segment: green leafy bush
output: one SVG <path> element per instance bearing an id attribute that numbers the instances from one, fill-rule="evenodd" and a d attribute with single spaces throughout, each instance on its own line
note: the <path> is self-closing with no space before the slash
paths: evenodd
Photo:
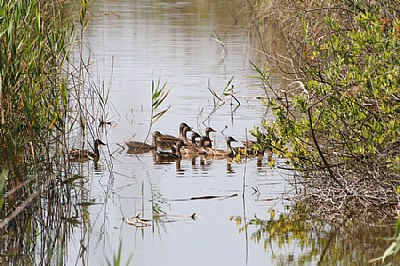
<path id="1" fill-rule="evenodd" d="M 334 203 L 342 203 L 342 211 L 346 213 L 361 209 L 365 211 L 372 206 L 394 206 L 399 198 L 395 191 L 398 183 L 400 144 L 400 22 L 394 9 L 391 14 L 384 13 L 383 6 L 368 6 L 360 4 L 351 11 L 347 10 L 347 18 L 335 16 L 326 16 L 318 26 L 310 27 L 305 16 L 302 21 L 303 37 L 297 40 L 297 57 L 300 58 L 295 81 L 299 88 L 298 93 L 291 94 L 287 91 L 281 94 L 274 87 L 270 87 L 277 96 L 269 102 L 277 120 L 265 124 L 253 132 L 255 136 L 264 138 L 264 145 L 271 145 L 275 152 L 286 159 L 290 164 L 306 178 L 306 188 L 310 201 L 317 199 Z M 320 192 L 324 189 L 332 189 L 325 194 Z M 314 177 L 311 185 L 307 183 L 310 177 Z M 258 68 L 255 70 L 261 74 L 265 71 Z"/>

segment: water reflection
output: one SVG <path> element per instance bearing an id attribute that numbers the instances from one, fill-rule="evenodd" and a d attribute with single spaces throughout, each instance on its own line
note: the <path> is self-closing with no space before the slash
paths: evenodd
<path id="1" fill-rule="evenodd" d="M 184 176 L 189 164 L 190 164 L 192 170 L 196 171 L 200 169 L 202 173 L 208 173 L 208 168 L 212 167 L 214 160 L 222 161 L 226 161 L 226 174 L 235 174 L 235 169 L 231 167 L 234 162 L 234 158 L 228 157 L 222 158 L 224 157 L 215 157 L 215 158 L 207 156 L 202 155 L 198 155 L 184 156 L 181 158 L 176 159 L 174 158 L 160 158 L 155 151 L 151 151 L 152 156 L 154 164 L 160 164 L 158 165 L 169 164 L 175 164 L 175 169 L 177 174 Z M 132 153 L 129 149 L 127 154 L 138 154 L 136 153 Z M 262 164 L 258 159 L 256 164 Z M 143 154 L 142 150 L 139 154 Z"/>
<path id="2" fill-rule="evenodd" d="M 257 229 L 250 235 L 250 239 L 255 242 L 261 244 L 264 248 L 265 252 L 272 252 L 273 256 L 274 265 L 367 265 L 371 259 L 378 257 L 382 255 L 382 250 L 373 247 L 385 247 L 389 245 L 391 240 L 380 237 L 382 234 L 387 235 L 393 234 L 392 226 L 388 227 L 386 226 L 380 227 L 364 225 L 360 227 L 346 226 L 345 224 L 338 226 L 330 226 L 315 219 L 311 220 L 298 209 L 292 208 L 288 211 L 277 216 L 275 210 L 270 209 L 270 218 L 266 220 L 260 219 L 256 217 L 249 220 L 244 224 L 245 220 L 242 216 L 231 217 L 232 221 L 236 222 L 239 228 L 239 232 L 243 234 L 245 225 Z M 398 257 L 397 260 L 393 261 L 393 265 L 397 265 L 400 261 Z"/>

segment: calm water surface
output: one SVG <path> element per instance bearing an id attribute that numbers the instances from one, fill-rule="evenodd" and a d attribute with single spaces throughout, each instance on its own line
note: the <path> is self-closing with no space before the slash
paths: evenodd
<path id="1" fill-rule="evenodd" d="M 172 89 L 161 110 L 170 105 L 169 111 L 153 126 L 153 130 L 177 135 L 180 122 L 185 122 L 201 133 L 208 124 L 218 131 L 213 137 L 217 147 L 225 149 L 224 138 L 230 135 L 239 140 L 246 139 L 246 132 L 266 119 L 272 119 L 270 114 L 254 96 L 264 95 L 250 76 L 255 75 L 249 69 L 249 61 L 254 58 L 247 29 L 246 14 L 239 10 L 231 12 L 224 1 L 112 1 L 98 0 L 90 4 L 91 19 L 84 35 L 86 44 L 85 54 L 90 56 L 90 69 L 94 76 L 109 89 L 109 108 L 105 117 L 114 123 L 102 137 L 108 144 L 108 149 L 103 149 L 103 158 L 99 164 L 101 170 L 94 170 L 92 164 L 88 165 L 89 182 L 87 187 L 90 199 L 99 204 L 88 207 L 87 220 L 89 228 L 74 231 L 69 244 L 69 264 L 104 265 L 118 250 L 118 246 L 122 242 L 122 260 L 125 264 L 130 257 L 132 265 L 269 265 L 279 262 L 285 265 L 309 251 L 307 245 L 296 242 L 284 246 L 278 241 L 270 240 L 268 247 L 254 238 L 255 226 L 243 231 L 243 220 L 256 217 L 269 220 L 271 213 L 278 217 L 290 203 L 287 199 L 293 188 L 288 184 L 292 173 L 269 169 L 266 157 L 261 163 L 254 159 L 244 163 L 229 163 L 225 160 L 202 161 L 198 158 L 194 160 L 182 160 L 180 164 L 155 164 L 151 153 L 131 155 L 120 149 L 128 139 L 143 141 L 149 129 L 151 112 L 151 81 L 159 79 Z M 220 94 L 233 75 L 233 84 L 242 105 L 236 109 L 228 101 L 213 113 L 213 98 L 207 87 L 211 87 Z M 127 218 L 138 215 L 150 221 L 148 226 L 141 228 L 126 223 Z M 227 54 L 223 55 L 222 46 L 211 37 L 216 32 L 225 43 Z M 220 196 L 214 199 L 192 199 L 205 196 Z M 190 218 L 195 212 L 195 219 Z"/>

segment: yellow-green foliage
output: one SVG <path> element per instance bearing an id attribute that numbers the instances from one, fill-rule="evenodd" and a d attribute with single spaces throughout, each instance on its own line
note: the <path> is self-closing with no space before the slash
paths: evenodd
<path id="1" fill-rule="evenodd" d="M 322 35 L 316 33 L 304 23 L 303 46 L 305 50 L 302 56 L 306 66 L 302 69 L 304 76 L 304 92 L 293 98 L 289 107 L 278 101 L 271 102 L 276 116 L 276 122 L 264 126 L 267 138 L 272 140 L 271 146 L 290 147 L 282 152 L 293 165 L 301 168 L 318 167 L 322 164 L 316 141 L 327 157 L 333 154 L 342 161 L 357 158 L 378 158 L 384 163 L 396 162 L 399 155 L 400 123 L 400 20 L 394 16 L 382 18 L 381 12 L 360 8 L 347 23 L 326 16 L 324 24 L 318 30 Z"/>

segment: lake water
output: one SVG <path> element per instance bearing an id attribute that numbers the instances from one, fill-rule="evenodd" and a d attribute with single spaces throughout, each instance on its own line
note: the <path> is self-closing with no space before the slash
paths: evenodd
<path id="1" fill-rule="evenodd" d="M 164 133 L 177 135 L 179 124 L 185 121 L 197 131 L 204 132 L 205 126 L 211 126 L 218 131 L 212 135 L 216 147 L 225 149 L 225 136 L 231 136 L 240 141 L 252 136 L 247 132 L 266 119 L 273 119 L 270 111 L 263 106 L 257 96 L 264 96 L 264 91 L 258 86 L 248 60 L 258 61 L 259 55 L 252 48 L 249 19 L 244 3 L 228 6 L 229 1 L 190 0 L 186 1 L 113 1 L 97 0 L 89 4 L 90 20 L 83 36 L 85 58 L 90 58 L 89 68 L 98 86 L 109 90 L 108 106 L 103 116 L 113 124 L 104 132 L 93 132 L 109 145 L 103 148 L 99 168 L 95 169 L 92 162 L 84 165 L 84 172 L 88 177 L 86 200 L 97 204 L 86 207 L 82 228 L 74 231 L 68 243 L 68 265 L 103 265 L 115 255 L 121 242 L 123 266 L 130 258 L 131 265 L 286 265 L 303 261 L 314 265 L 323 247 L 318 241 L 324 237 L 324 232 L 307 237 L 281 239 L 279 235 L 260 234 L 258 226 L 244 226 L 253 217 L 268 220 L 286 213 L 291 203 L 287 198 L 294 192 L 292 172 L 269 168 L 266 156 L 261 162 L 253 159 L 238 163 L 225 160 L 183 160 L 179 163 L 158 164 L 154 162 L 152 154 L 127 154 L 123 148 L 125 140 L 143 141 L 147 136 L 151 119 L 151 82 L 160 80 L 172 89 L 159 111 L 170 106 L 168 112 L 151 127 Z M 229 96 L 221 107 L 214 109 L 214 99 L 208 87 L 221 94 L 231 77 L 240 106 L 232 105 Z M 140 226 L 126 223 L 138 215 L 149 220 Z M 226 48 L 213 38 L 217 33 Z M 283 162 L 274 157 L 277 166 Z"/>

